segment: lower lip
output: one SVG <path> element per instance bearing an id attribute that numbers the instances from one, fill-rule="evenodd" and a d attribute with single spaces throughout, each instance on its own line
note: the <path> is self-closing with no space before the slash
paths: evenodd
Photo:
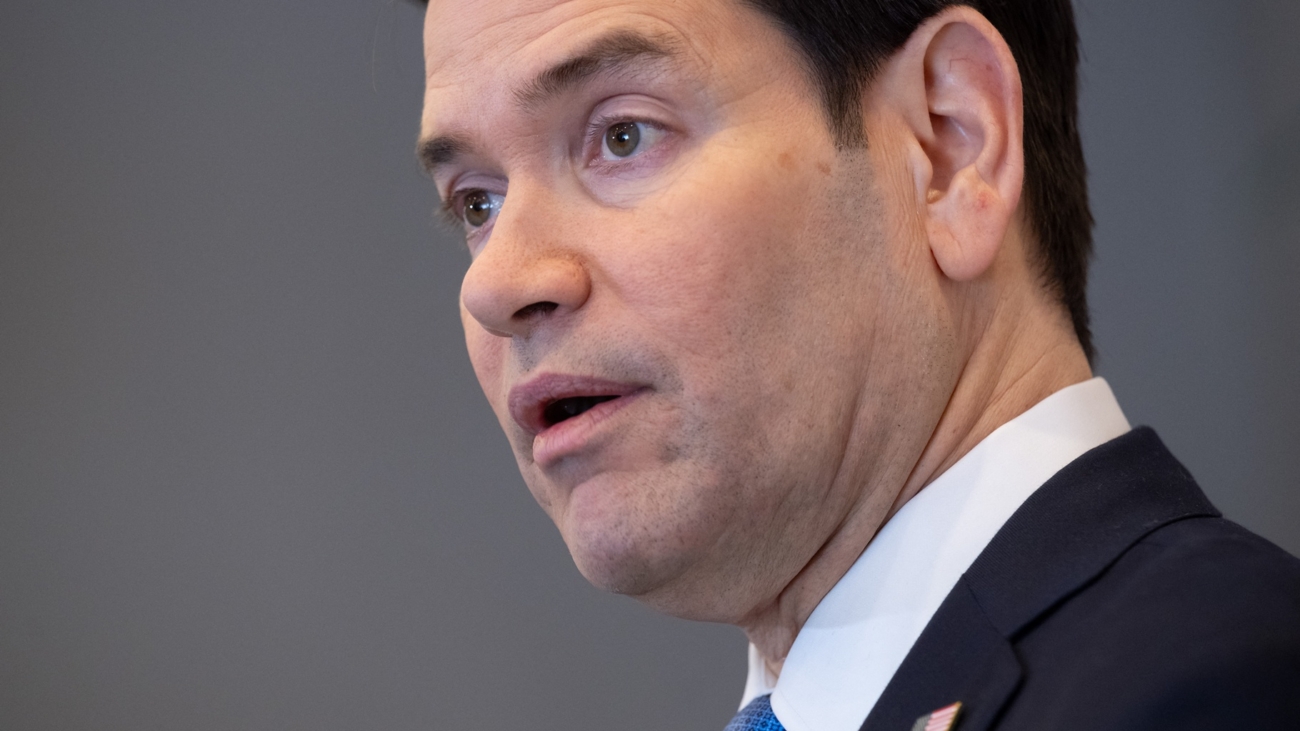
<path id="1" fill-rule="evenodd" d="M 533 462 L 539 466 L 545 468 L 565 457 L 580 451 L 589 445 L 605 422 L 646 393 L 648 389 L 642 389 L 620 397 L 599 403 L 581 414 L 551 426 L 536 435 L 533 444 Z"/>

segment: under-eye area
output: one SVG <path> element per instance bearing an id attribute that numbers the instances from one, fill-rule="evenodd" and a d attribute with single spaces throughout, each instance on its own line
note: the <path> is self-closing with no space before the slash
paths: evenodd
<path id="1" fill-rule="evenodd" d="M 583 396 L 558 399 L 549 403 L 543 410 L 544 424 L 549 427 L 582 414 L 601 403 L 619 398 L 617 395 L 607 395 L 603 396 Z"/>

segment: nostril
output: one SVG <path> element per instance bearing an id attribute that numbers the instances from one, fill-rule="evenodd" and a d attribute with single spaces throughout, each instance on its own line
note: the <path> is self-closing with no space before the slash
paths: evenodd
<path id="1" fill-rule="evenodd" d="M 526 320 L 535 316 L 548 314 L 558 308 L 558 304 L 553 302 L 544 301 L 535 303 L 525 306 L 514 313 L 513 318 L 519 320 Z"/>

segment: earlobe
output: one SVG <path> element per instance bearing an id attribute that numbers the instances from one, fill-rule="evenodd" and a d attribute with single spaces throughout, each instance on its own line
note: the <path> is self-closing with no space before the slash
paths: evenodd
<path id="1" fill-rule="evenodd" d="M 903 118 L 920 121 L 912 124 L 920 159 L 915 166 L 916 183 L 932 253 L 944 276 L 953 281 L 970 281 L 981 277 L 996 260 L 1019 203 L 1023 181 L 1021 78 L 1010 49 L 992 24 L 972 8 L 960 7 L 943 12 L 918 29 L 900 55 L 909 73 L 910 86 L 923 88 L 923 95 L 914 92 L 904 96 L 916 105 L 924 98 L 924 110 L 916 109 Z"/>
<path id="2" fill-rule="evenodd" d="M 933 199 L 928 205 L 926 224 L 932 254 L 946 277 L 954 281 L 963 282 L 975 280 L 987 272 L 1001 250 L 1015 210 L 1015 201 L 1010 202 L 974 170 L 969 167 L 958 170 L 944 190 L 932 189 L 926 198 Z"/>

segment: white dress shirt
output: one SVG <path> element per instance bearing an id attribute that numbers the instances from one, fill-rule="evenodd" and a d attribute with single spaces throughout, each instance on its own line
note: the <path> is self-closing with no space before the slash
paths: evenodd
<path id="1" fill-rule="evenodd" d="M 796 637 L 778 678 L 772 676 L 754 646 L 749 648 L 749 672 L 741 707 L 760 694 L 770 693 L 773 712 L 788 731 L 857 731 L 928 622 L 964 572 L 1021 504 L 1054 474 L 1085 452 L 1131 430 L 1108 384 L 1098 377 L 1056 392 L 996 430 L 911 499 L 880 530 L 857 561 L 821 601 Z"/>

